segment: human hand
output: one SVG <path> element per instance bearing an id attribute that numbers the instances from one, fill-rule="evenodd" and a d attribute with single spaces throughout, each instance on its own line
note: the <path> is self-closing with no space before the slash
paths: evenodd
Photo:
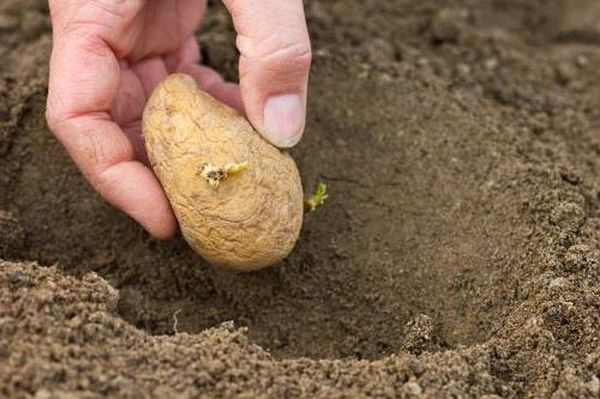
<path id="1" fill-rule="evenodd" d="M 278 147 L 290 147 L 298 142 L 304 128 L 307 83 L 311 57 L 310 44 L 301 0 L 223 0 L 232 16 L 237 34 L 237 45 L 240 52 L 240 85 L 225 82 L 216 71 L 201 65 L 198 46 L 193 34 L 204 14 L 206 0 L 49 0 L 53 27 L 53 46 L 46 117 L 50 128 L 92 185 L 108 202 L 125 212 L 157 238 L 168 238 L 176 231 L 177 223 L 161 186 L 148 165 L 141 129 L 141 118 L 145 104 L 155 86 L 169 73 L 182 72 L 192 75 L 201 87 L 220 100 L 246 113 L 249 120 L 262 135 Z"/>

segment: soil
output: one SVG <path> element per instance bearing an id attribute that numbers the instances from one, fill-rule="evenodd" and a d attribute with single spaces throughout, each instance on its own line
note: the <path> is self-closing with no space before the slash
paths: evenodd
<path id="1" fill-rule="evenodd" d="M 306 1 L 314 52 L 307 130 L 302 143 L 292 151 L 308 191 L 323 180 L 331 194 L 326 205 L 307 217 L 300 240 L 292 255 L 278 266 L 254 273 L 236 274 L 209 267 L 180 238 L 158 243 L 125 216 L 105 204 L 86 183 L 46 127 L 43 117 L 51 36 L 44 0 L 3 0 L 0 9 L 0 259 L 0 397 L 72 398 L 115 397 L 535 397 L 600 397 L 600 4 L 595 0 L 365 0 Z M 214 2 L 199 37 L 205 61 L 235 80 L 237 62 L 231 23 L 222 6 Z"/>

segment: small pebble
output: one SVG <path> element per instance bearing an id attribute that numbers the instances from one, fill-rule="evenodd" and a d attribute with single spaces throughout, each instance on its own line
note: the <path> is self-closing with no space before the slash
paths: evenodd
<path id="1" fill-rule="evenodd" d="M 588 65 L 589 63 L 589 59 L 584 55 L 578 55 L 576 58 L 576 65 L 581 68 L 582 68 Z"/>
<path id="2" fill-rule="evenodd" d="M 457 70 L 460 75 L 469 75 L 471 72 L 471 68 L 469 65 L 462 63 L 461 63 L 457 65 Z"/>
<path id="3" fill-rule="evenodd" d="M 421 395 L 423 391 L 421 386 L 416 382 L 412 381 L 409 381 L 404 385 L 407 391 L 411 394 L 416 396 Z"/>
<path id="4" fill-rule="evenodd" d="M 492 70 L 496 69 L 499 63 L 497 59 L 495 58 L 489 58 L 491 59 L 487 59 L 484 64 L 484 68 L 487 70 Z"/>

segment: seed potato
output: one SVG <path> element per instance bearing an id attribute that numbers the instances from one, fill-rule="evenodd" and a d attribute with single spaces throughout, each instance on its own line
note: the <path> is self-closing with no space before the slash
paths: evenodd
<path id="1" fill-rule="evenodd" d="M 303 192 L 300 177 L 295 163 L 288 154 L 265 141 L 253 128 L 243 115 L 223 104 L 198 88 L 192 77 L 182 74 L 172 74 L 158 85 L 147 104 L 143 116 L 143 129 L 148 156 L 152 167 L 163 187 L 178 220 L 183 236 L 193 249 L 212 264 L 242 271 L 254 270 L 274 264 L 289 254 L 298 238 L 303 218 Z"/>

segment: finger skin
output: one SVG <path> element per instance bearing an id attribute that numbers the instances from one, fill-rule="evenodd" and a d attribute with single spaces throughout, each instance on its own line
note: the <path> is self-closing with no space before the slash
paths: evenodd
<path id="1" fill-rule="evenodd" d="M 110 203 L 128 214 L 157 238 L 169 238 L 176 231 L 177 223 L 162 188 L 148 166 L 139 119 L 146 100 L 156 86 L 169 72 L 188 72 L 208 91 L 223 102 L 243 111 L 239 86 L 226 82 L 212 69 L 199 65 L 200 56 L 197 43 L 192 34 L 204 12 L 206 0 L 164 0 L 152 2 L 145 0 L 118 1 L 108 0 L 49 0 L 54 34 L 51 62 L 47 115 L 48 125 L 95 189 Z M 172 29 L 157 29 L 157 27 L 175 27 Z"/>
<path id="2" fill-rule="evenodd" d="M 306 108 L 307 86 L 312 54 L 302 0 L 255 0 L 251 1 L 241 0 L 223 0 L 232 16 L 237 34 L 237 46 L 240 52 L 240 80 L 241 94 L 247 116 L 256 129 L 273 142 L 273 132 L 269 131 L 265 123 L 265 104 L 269 98 L 288 95 L 299 95 L 301 104 L 301 113 L 299 121 L 299 136 L 287 144 L 295 144 L 303 131 Z"/>
<path id="3" fill-rule="evenodd" d="M 213 69 L 202 65 L 190 64 L 179 69 L 177 72 L 181 72 L 192 76 L 196 81 L 199 87 L 220 101 L 243 113 L 244 113 L 244 105 L 242 101 L 239 85 L 224 81 L 222 77 Z"/>
<path id="4" fill-rule="evenodd" d="M 127 213 L 157 238 L 168 238 L 174 234 L 177 224 L 163 190 L 151 170 L 136 159 L 136 151 L 132 143 L 110 116 L 111 107 L 118 90 L 120 69 L 114 50 L 101 36 L 107 32 L 115 34 L 124 29 L 125 18 L 119 19 L 117 14 L 105 19 L 100 24 L 88 23 L 89 9 L 81 14 L 83 19 L 77 20 L 81 7 L 76 7 L 75 2 L 53 1 L 49 4 L 58 24 L 54 33 L 54 46 L 51 59 L 47 114 L 49 127 L 64 146 L 93 187 L 111 204 Z M 65 9 L 56 14 L 59 5 L 66 5 Z M 133 1 L 129 4 L 133 9 L 137 2 Z"/>

